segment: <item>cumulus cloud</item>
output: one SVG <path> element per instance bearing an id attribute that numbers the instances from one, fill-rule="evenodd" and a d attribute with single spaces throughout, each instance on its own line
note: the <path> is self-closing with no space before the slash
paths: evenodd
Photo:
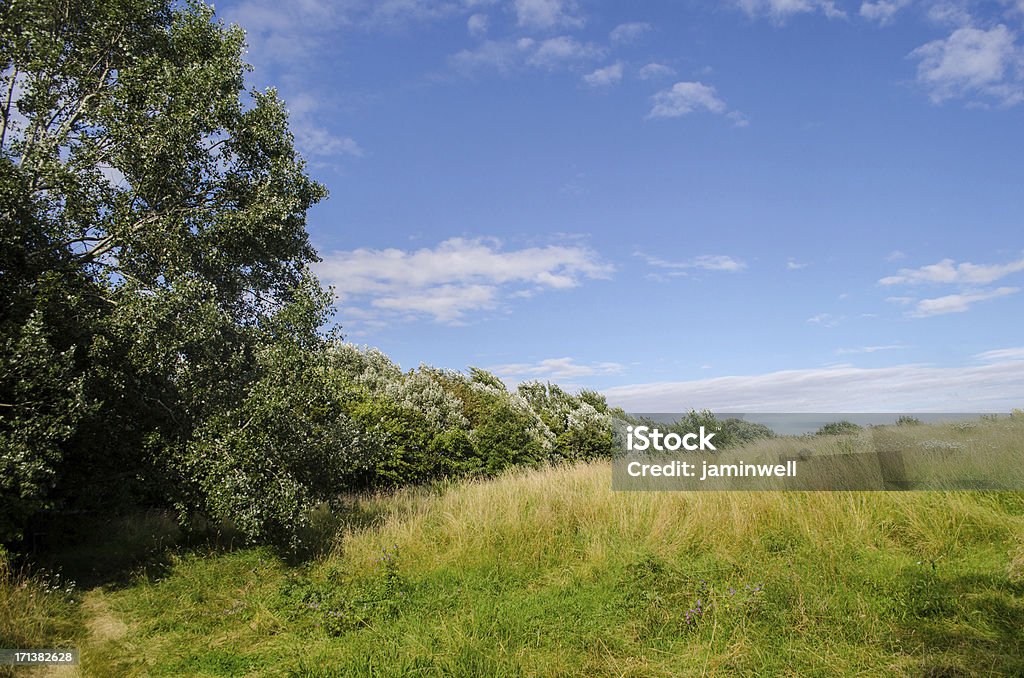
<path id="1" fill-rule="evenodd" d="M 959 313 L 968 311 L 972 304 L 1014 294 L 1021 290 L 1016 287 L 1000 287 L 995 289 L 974 291 L 974 292 L 951 294 L 940 297 L 919 300 L 910 315 L 920 318 L 951 313 Z"/>
<path id="2" fill-rule="evenodd" d="M 319 123 L 321 103 L 318 98 L 308 92 L 301 92 L 287 98 L 286 102 L 289 113 L 289 126 L 294 135 L 297 148 L 308 158 L 326 158 L 342 156 L 363 157 L 364 151 L 353 137 L 336 133 Z"/>
<path id="3" fill-rule="evenodd" d="M 597 88 L 602 87 L 606 87 L 617 84 L 622 80 L 624 68 L 622 62 L 618 62 L 609 66 L 598 69 L 582 77 L 583 81 L 588 86 Z"/>
<path id="4" fill-rule="evenodd" d="M 837 326 L 847 318 L 844 316 L 837 316 L 830 313 L 819 313 L 806 319 L 807 324 L 818 325 L 831 328 Z"/>
<path id="5" fill-rule="evenodd" d="M 614 44 L 627 44 L 635 41 L 652 28 L 650 24 L 645 22 L 632 22 L 618 25 L 610 32 L 609 39 Z"/>
<path id="6" fill-rule="evenodd" d="M 360 157 L 364 156 L 364 151 L 355 139 L 347 136 L 336 135 L 325 128 L 305 118 L 295 117 L 290 120 L 290 126 L 294 135 L 297 148 L 307 157 L 327 157 L 348 155 L 349 156 Z"/>
<path id="7" fill-rule="evenodd" d="M 310 57 L 326 44 L 328 34 L 351 23 L 350 19 L 336 4 L 315 2 L 278 2 L 274 0 L 246 0 L 227 8 L 225 16 L 228 22 L 236 23 L 245 29 L 249 60 L 261 67 L 268 67 L 278 62 L 295 63 Z"/>
<path id="8" fill-rule="evenodd" d="M 877 21 L 882 25 L 887 25 L 892 21 L 897 13 L 906 7 L 911 4 L 911 0 L 879 0 L 874 2 L 866 1 L 861 4 L 859 12 L 861 16 L 867 19 Z"/>
<path id="9" fill-rule="evenodd" d="M 948 284 L 988 284 L 1014 273 L 1024 271 L 1024 258 L 1002 264 L 987 264 L 979 265 L 968 262 L 958 264 L 952 259 L 946 258 L 935 264 L 928 265 L 915 269 L 906 268 L 900 269 L 898 275 L 885 277 L 878 281 L 882 285 L 933 283 Z"/>
<path id="10" fill-rule="evenodd" d="M 675 70 L 670 67 L 659 63 L 653 62 L 645 65 L 637 71 L 637 76 L 642 80 L 651 80 L 671 77 L 675 75 Z"/>
<path id="11" fill-rule="evenodd" d="M 453 69 L 468 76 L 479 71 L 487 70 L 506 73 L 522 65 L 527 54 L 534 43 L 530 40 L 519 41 L 501 40 L 485 40 L 475 48 L 462 50 L 449 57 L 449 63 Z"/>
<path id="12" fill-rule="evenodd" d="M 985 264 L 981 265 L 965 262 L 958 264 L 953 260 L 946 258 L 937 263 L 916 268 L 904 268 L 899 270 L 898 275 L 884 277 L 877 282 L 884 286 L 903 285 L 913 287 L 924 285 L 952 286 L 957 292 L 941 296 L 919 299 L 915 296 L 901 295 L 887 297 L 887 301 L 912 308 L 906 313 L 908 317 L 923 318 L 938 315 L 967 312 L 976 303 L 1008 296 L 1019 292 L 1019 287 L 1004 286 L 996 288 L 987 288 L 983 286 L 1024 270 L 1024 258 L 1002 264 Z"/>
<path id="13" fill-rule="evenodd" d="M 953 98 L 980 97 L 1008 106 L 1024 101 L 1024 53 L 1016 43 L 1016 35 L 1004 25 L 1000 24 L 988 30 L 967 26 L 956 29 L 946 38 L 932 41 L 914 50 L 909 56 L 918 60 L 917 81 L 927 90 L 932 101 L 937 104 Z"/>
<path id="14" fill-rule="evenodd" d="M 672 261 L 648 255 L 642 252 L 638 252 L 634 255 L 644 258 L 648 266 L 677 272 L 684 276 L 687 269 L 698 269 L 710 271 L 737 272 L 746 268 L 745 262 L 736 258 L 725 255 L 701 255 L 684 261 Z"/>
<path id="15" fill-rule="evenodd" d="M 467 76 L 483 71 L 494 71 L 505 74 L 528 68 L 537 68 L 549 70 L 572 69 L 586 62 L 598 59 L 605 55 L 605 50 L 601 46 L 582 42 L 570 36 L 565 35 L 539 40 L 528 37 L 513 39 L 482 40 L 475 48 L 462 50 L 449 57 L 449 64 L 455 70 Z"/>
<path id="16" fill-rule="evenodd" d="M 729 111 L 725 116 L 733 122 L 734 126 L 742 128 L 749 126 L 749 119 L 742 113 L 738 111 Z"/>
<path id="17" fill-rule="evenodd" d="M 854 348 L 841 348 L 836 350 L 836 355 L 863 354 L 870 354 L 882 351 L 895 350 L 907 348 L 907 347 L 901 344 L 890 344 L 886 345 L 880 345 L 866 346 Z"/>
<path id="18" fill-rule="evenodd" d="M 550 69 L 571 62 L 582 61 L 597 58 L 604 54 L 604 49 L 589 43 L 583 43 L 570 36 L 559 36 L 541 41 L 536 45 L 534 50 L 527 60 L 528 64 Z"/>
<path id="19" fill-rule="evenodd" d="M 514 9 L 518 26 L 526 28 L 544 30 L 555 28 L 581 28 L 584 22 L 578 11 L 576 3 L 569 0 L 514 0 Z"/>
<path id="20" fill-rule="evenodd" d="M 481 37 L 487 34 L 489 23 L 487 15 L 477 13 L 470 16 L 467 21 L 467 29 L 470 35 L 474 37 Z"/>
<path id="21" fill-rule="evenodd" d="M 793 16 L 800 14 L 819 12 L 830 18 L 840 18 L 846 16 L 845 12 L 838 8 L 833 0 L 733 0 L 735 5 L 749 16 L 753 18 L 766 17 L 780 23 Z"/>
<path id="22" fill-rule="evenodd" d="M 672 118 L 679 117 L 701 110 L 716 113 L 725 113 L 727 109 L 725 102 L 719 98 L 714 87 L 698 82 L 677 82 L 670 88 L 656 93 L 652 98 L 653 106 L 647 117 L 652 118 Z"/>
<path id="23" fill-rule="evenodd" d="M 1024 361 L 1015 360 L 968 367 L 938 367 L 911 365 L 869 369 L 846 366 L 827 368 L 779 371 L 760 375 L 732 376 L 686 381 L 668 381 L 627 385 L 602 389 L 610 403 L 633 412 L 682 412 L 692 408 L 739 412 L 877 412 L 896 411 L 969 412 L 1005 411 L 1024 403 Z"/>
<path id="24" fill-rule="evenodd" d="M 927 7 L 926 16 L 934 23 L 951 25 L 956 26 L 965 26 L 970 24 L 972 20 L 968 5 L 968 0 L 958 0 L 940 1 L 942 0 L 931 3 Z"/>
<path id="25" fill-rule="evenodd" d="M 600 260 L 596 253 L 586 247 L 553 245 L 505 251 L 495 240 L 454 238 L 443 242 L 436 247 L 410 251 L 398 249 L 361 249 L 331 252 L 317 265 L 316 272 L 325 283 L 333 286 L 343 305 L 364 306 L 409 317 L 428 317 L 440 323 L 461 323 L 469 312 L 496 308 L 506 296 L 519 292 L 574 288 L 587 279 L 608 278 L 613 268 Z"/>
<path id="26" fill-rule="evenodd" d="M 614 362 L 602 362 L 586 364 L 577 363 L 574 358 L 568 357 L 546 359 L 530 363 L 514 363 L 491 366 L 487 370 L 507 380 L 516 382 L 534 379 L 539 380 L 565 380 L 602 375 L 619 374 L 624 370 L 624 366 Z"/>

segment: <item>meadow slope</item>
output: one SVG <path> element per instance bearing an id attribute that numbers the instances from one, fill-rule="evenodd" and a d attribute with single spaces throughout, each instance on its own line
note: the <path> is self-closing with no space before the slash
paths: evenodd
<path id="1" fill-rule="evenodd" d="M 859 675 L 1023 675 L 1024 666 L 1024 497 L 1019 493 L 949 492 L 865 493 L 831 492 L 616 493 L 610 490 L 610 463 L 516 471 L 494 479 L 352 499 L 341 535 L 331 553 L 295 566 L 262 549 L 195 551 L 173 556 L 162 566 L 141 570 L 129 584 L 86 592 L 75 642 L 82 648 L 82 675 L 498 676 Z"/>

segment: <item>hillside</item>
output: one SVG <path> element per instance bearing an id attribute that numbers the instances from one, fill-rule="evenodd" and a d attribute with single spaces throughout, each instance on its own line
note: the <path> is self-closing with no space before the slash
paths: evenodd
<path id="1" fill-rule="evenodd" d="M 1024 498 L 1018 493 L 614 493 L 609 488 L 609 462 L 513 471 L 498 478 L 354 499 L 334 550 L 305 564 L 289 565 L 269 551 L 214 548 L 171 555 L 164 566 L 139 570 L 129 585 L 88 590 L 74 634 L 83 653 L 83 675 L 624 675 L 629 676 L 744 675 L 1020 675 L 1024 668 Z"/>

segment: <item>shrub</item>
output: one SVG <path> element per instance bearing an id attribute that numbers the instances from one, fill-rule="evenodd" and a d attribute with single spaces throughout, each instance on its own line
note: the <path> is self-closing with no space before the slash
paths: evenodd
<path id="1" fill-rule="evenodd" d="M 862 427 L 854 423 L 844 420 L 833 422 L 823 425 L 815 434 L 821 436 L 834 435 L 852 435 L 862 430 Z"/>
<path id="2" fill-rule="evenodd" d="M 722 419 L 720 435 L 722 442 L 725 446 L 739 446 L 760 439 L 773 438 L 777 436 L 769 426 L 736 418 Z"/>
<path id="3" fill-rule="evenodd" d="M 383 455 L 383 436 L 364 427 L 346 411 L 349 402 L 359 397 L 359 388 L 329 377 L 327 355 L 287 342 L 268 345 L 256 354 L 256 366 L 261 374 L 239 406 L 209 420 L 197 432 L 174 469 L 187 489 L 178 505 L 183 516 L 196 511 L 215 520 L 228 520 L 252 542 L 262 541 L 297 548 L 311 508 L 358 484 Z"/>
<path id="4" fill-rule="evenodd" d="M 577 396 L 570 395 L 554 384 L 535 382 L 520 383 L 517 392 L 540 418 L 554 436 L 552 459 L 557 461 L 568 460 L 584 460 L 610 456 L 613 451 L 613 417 L 603 397 L 593 392 L 584 392 Z"/>

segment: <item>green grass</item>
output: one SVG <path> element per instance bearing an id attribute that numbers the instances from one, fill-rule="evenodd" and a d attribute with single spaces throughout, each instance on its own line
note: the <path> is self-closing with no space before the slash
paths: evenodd
<path id="1" fill-rule="evenodd" d="M 496 479 L 354 499 L 333 551 L 304 564 L 290 565 L 269 550 L 180 549 L 117 585 L 89 590 L 79 605 L 40 612 L 76 623 L 75 641 L 82 650 L 84 675 L 481 676 L 878 675 L 911 676 L 1024 675 L 1024 494 L 1007 492 L 789 492 L 617 493 L 610 490 L 610 463 L 514 472 Z"/>

